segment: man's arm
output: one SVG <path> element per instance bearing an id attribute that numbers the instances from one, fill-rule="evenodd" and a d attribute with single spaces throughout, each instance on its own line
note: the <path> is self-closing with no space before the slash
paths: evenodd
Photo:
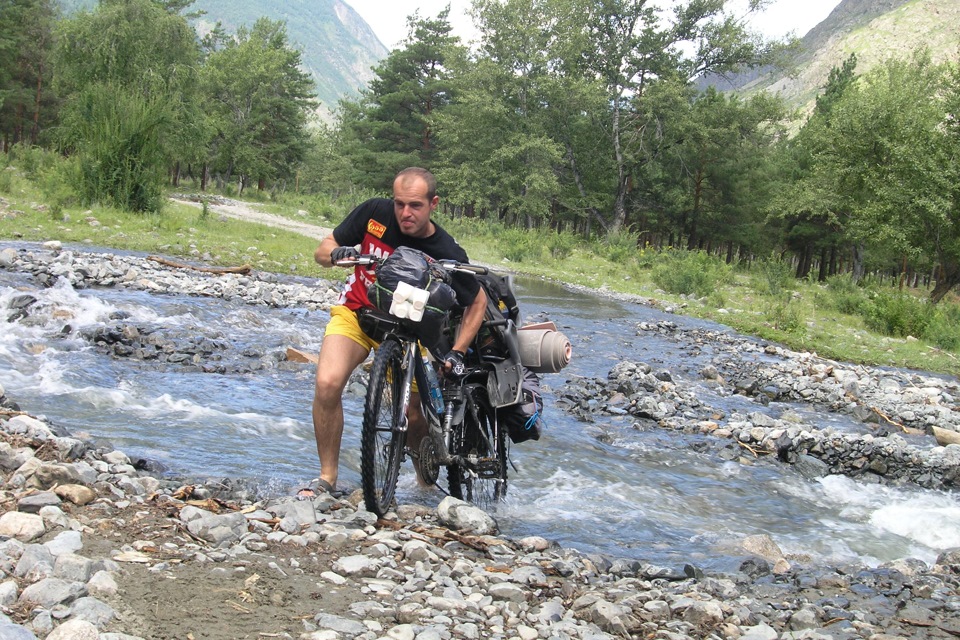
<path id="1" fill-rule="evenodd" d="M 487 305 L 487 298 L 484 289 L 481 287 L 473 301 L 464 312 L 457 338 L 455 343 L 453 349 L 465 354 L 478 332 L 483 320 Z"/>
<path id="2" fill-rule="evenodd" d="M 330 267 L 334 266 L 331 257 L 332 251 L 340 245 L 338 243 L 332 234 L 330 234 L 321 241 L 314 253 L 314 258 L 317 263 L 324 267 Z"/>

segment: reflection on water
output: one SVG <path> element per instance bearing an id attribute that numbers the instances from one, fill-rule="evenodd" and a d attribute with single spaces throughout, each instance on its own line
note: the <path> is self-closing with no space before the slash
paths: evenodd
<path id="1" fill-rule="evenodd" d="M 517 279 L 523 315 L 552 318 L 574 344 L 574 359 L 565 372 L 544 376 L 547 429 L 542 440 L 512 447 L 514 464 L 509 499 L 495 511 L 504 533 L 515 537 L 537 534 L 585 551 L 597 551 L 664 564 L 695 562 L 707 567 L 735 562 L 728 542 L 745 534 L 768 533 L 785 551 L 807 553 L 821 560 L 858 558 L 874 563 L 911 555 L 931 562 L 939 549 L 960 545 L 960 507 L 952 495 L 858 484 L 844 477 L 812 482 L 797 476 L 792 469 L 764 459 L 750 465 L 724 461 L 715 454 L 716 442 L 693 447 L 702 438 L 660 430 L 634 430 L 631 419 L 599 416 L 594 423 L 583 423 L 552 407 L 559 389 L 576 377 L 604 378 L 615 363 L 628 358 L 670 370 L 681 384 L 696 384 L 696 373 L 713 357 L 707 350 L 696 352 L 651 332 L 637 333 L 635 324 L 663 319 L 726 331 L 720 326 L 676 317 L 639 305 L 576 293 L 540 279 Z M 76 335 L 79 328 L 106 322 L 118 311 L 137 322 L 220 334 L 237 354 L 249 349 L 269 352 L 293 346 L 309 351 L 318 350 L 327 314 L 246 306 L 235 302 L 183 296 L 158 296 L 118 289 L 76 291 L 64 286 L 31 292 L 56 313 L 38 314 L 28 322 L 6 324 L 0 338 L 0 379 L 8 394 L 25 408 L 75 432 L 89 433 L 131 453 L 162 462 L 172 473 L 186 476 L 253 478 L 269 495 L 289 492 L 317 474 L 317 462 L 310 415 L 313 375 L 311 367 L 275 368 L 243 375 L 200 374 L 103 356 Z M 359 430 L 363 398 L 346 395 L 341 482 L 348 487 L 359 486 Z M 417 487 L 408 464 L 398 492 L 401 500 L 436 504 L 443 495 Z M 0 309 L 5 316 L 10 300 L 32 284 L 24 276 L 0 271 Z M 704 401 L 727 410 L 760 410 L 744 398 L 719 399 L 703 388 Z M 785 405 L 764 408 L 775 413 L 798 408 Z"/>

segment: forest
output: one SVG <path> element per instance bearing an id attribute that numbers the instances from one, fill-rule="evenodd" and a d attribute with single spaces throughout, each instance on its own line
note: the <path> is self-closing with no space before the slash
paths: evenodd
<path id="1" fill-rule="evenodd" d="M 191 25 L 191 0 L 102 0 L 94 9 L 61 16 L 54 0 L 0 0 L 0 146 L 10 155 L 25 147 L 47 149 L 63 159 L 44 187 L 54 205 L 99 203 L 134 212 L 160 212 L 166 190 L 189 178 L 200 188 L 240 194 L 249 189 L 278 198 L 291 194 L 387 193 L 394 172 L 410 164 L 428 167 L 437 175 L 447 217 L 491 222 L 525 232 L 540 247 L 594 238 L 654 251 L 673 249 L 704 252 L 732 265 L 774 258 L 787 262 L 795 277 L 825 282 L 835 276 L 880 277 L 929 292 L 929 303 L 938 304 L 960 280 L 960 68 L 954 63 L 936 63 L 921 49 L 860 74 L 855 54 L 833 70 L 810 113 L 797 113 L 768 92 L 747 95 L 695 89 L 698 77 L 787 62 L 795 43 L 765 41 L 721 0 L 683 0 L 664 10 L 649 0 L 473 0 L 480 40 L 471 48 L 452 35 L 446 12 L 435 17 L 409 16 L 407 39 L 375 68 L 375 78 L 358 99 L 341 100 L 332 122 L 317 118 L 315 88 L 283 23 L 264 18 L 231 34 L 220 28 L 199 35 Z M 751 0 L 750 10 L 759 10 L 765 1 Z"/>

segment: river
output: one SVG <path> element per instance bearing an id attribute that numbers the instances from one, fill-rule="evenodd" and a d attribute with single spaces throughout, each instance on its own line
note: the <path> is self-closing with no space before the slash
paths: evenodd
<path id="1" fill-rule="evenodd" d="M 849 419 L 808 406 L 758 405 L 741 396 L 721 397 L 700 382 L 698 373 L 712 356 L 709 346 L 681 344 L 635 328 L 638 322 L 664 320 L 728 331 L 723 326 L 665 313 L 647 306 L 579 292 L 536 279 L 518 279 L 518 292 L 523 315 L 546 316 L 556 322 L 574 345 L 574 359 L 564 372 L 544 376 L 547 427 L 542 440 L 513 446 L 510 495 L 494 514 L 507 536 L 540 535 L 569 547 L 672 566 L 690 563 L 710 569 L 733 568 L 740 560 L 732 542 L 751 534 L 769 534 L 784 552 L 824 563 L 858 560 L 871 565 L 913 556 L 931 563 L 942 549 L 960 546 L 960 502 L 954 494 L 863 483 L 839 475 L 810 480 L 770 458 L 748 464 L 722 459 L 715 439 L 652 428 L 634 429 L 632 417 L 600 416 L 590 422 L 580 421 L 552 405 L 563 385 L 581 378 L 603 378 L 619 360 L 641 361 L 670 372 L 677 384 L 690 385 L 707 404 L 728 410 L 781 412 L 791 408 L 840 429 L 863 429 Z M 309 365 L 277 364 L 273 355 L 290 347 L 318 351 L 327 312 L 252 306 L 241 302 L 186 295 L 158 295 L 122 287 L 76 290 L 64 283 L 41 290 L 28 274 L 0 270 L 0 312 L 9 317 L 14 299 L 27 292 L 39 299 L 36 307 L 50 310 L 4 324 L 0 339 L 0 383 L 21 408 L 76 433 L 103 440 L 130 454 L 161 462 L 169 474 L 187 478 L 229 477 L 250 479 L 264 496 L 288 495 L 316 474 L 317 464 L 310 417 L 313 371 Z M 243 374 L 208 374 L 105 355 L 80 336 L 80 329 L 117 320 L 171 328 L 227 343 L 233 358 L 254 360 L 265 353 L 267 365 Z M 345 431 L 340 484 L 348 488 L 359 486 L 359 428 L 363 391 L 356 389 L 345 397 Z M 407 462 L 397 495 L 401 501 L 435 505 L 443 494 L 417 487 Z"/>

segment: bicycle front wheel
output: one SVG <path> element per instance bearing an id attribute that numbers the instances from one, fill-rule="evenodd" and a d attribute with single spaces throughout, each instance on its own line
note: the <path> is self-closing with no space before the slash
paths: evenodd
<path id="1" fill-rule="evenodd" d="M 402 404 L 404 379 L 402 364 L 404 352 L 400 343 L 394 339 L 387 339 L 378 348 L 372 366 L 365 404 L 361 436 L 361 475 L 364 500 L 367 509 L 381 517 L 388 511 L 393 500 L 403 455 L 406 433 L 402 428 L 403 410 Z"/>
<path id="2" fill-rule="evenodd" d="M 484 508 L 506 498 L 508 453 L 506 440 L 497 423 L 495 413 L 486 397 L 486 389 L 479 385 L 468 385 L 465 389 L 465 409 L 463 423 L 456 436 L 454 444 L 455 451 L 464 461 L 455 472 L 449 474 L 451 495 L 459 494 L 467 501 Z"/>

